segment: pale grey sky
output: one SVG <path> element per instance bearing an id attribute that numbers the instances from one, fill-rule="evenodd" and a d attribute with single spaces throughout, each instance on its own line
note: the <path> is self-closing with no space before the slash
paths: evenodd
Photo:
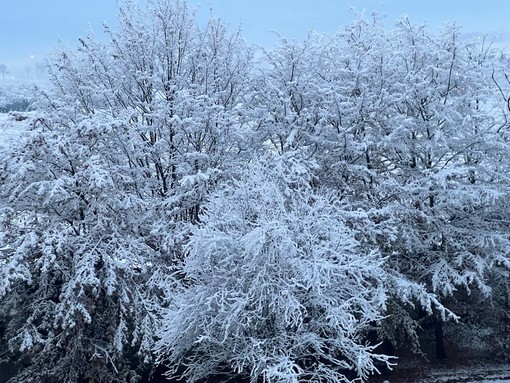
<path id="1" fill-rule="evenodd" d="M 488 34 L 500 36 L 502 46 L 510 41 L 510 1 L 504 0 L 365 0 L 189 0 L 190 4 L 198 7 L 199 19 L 204 20 L 208 17 L 210 7 L 233 28 L 241 26 L 243 34 L 248 42 L 270 47 L 277 41 L 274 30 L 289 38 L 303 38 L 311 28 L 321 32 L 332 33 L 352 20 L 349 11 L 351 6 L 369 13 L 375 10 L 388 15 L 387 19 L 389 25 L 406 13 L 414 23 L 427 22 L 432 30 L 436 30 L 447 21 L 453 21 L 462 26 L 465 33 Z M 60 39 L 75 47 L 78 37 L 87 34 L 90 25 L 100 35 L 102 31 L 102 22 L 106 21 L 111 25 L 115 24 L 117 9 L 117 0 L 0 0 L 0 63 L 23 65 L 40 59 L 57 44 Z"/>

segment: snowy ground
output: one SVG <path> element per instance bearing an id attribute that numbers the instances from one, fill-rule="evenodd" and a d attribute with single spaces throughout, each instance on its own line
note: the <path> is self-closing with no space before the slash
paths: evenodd
<path id="1" fill-rule="evenodd" d="M 510 378 L 509 380 L 487 380 L 472 382 L 473 383 L 506 383 L 510 382 Z"/>
<path id="2" fill-rule="evenodd" d="M 20 138 L 26 128 L 28 120 L 16 121 L 16 116 L 21 114 L 17 112 L 12 113 L 0 113 L 0 148 L 7 146 L 11 141 Z M 24 116 L 29 117 L 30 113 L 22 113 Z"/>
<path id="3" fill-rule="evenodd" d="M 510 383 L 510 364 L 493 364 L 489 363 L 483 364 L 478 364 L 474 363 L 469 367 L 451 367 L 427 366 L 417 366 L 414 368 L 408 366 L 396 371 L 388 377 L 379 377 L 373 380 L 373 383 Z"/>
<path id="4" fill-rule="evenodd" d="M 484 368 L 483 367 L 479 367 L 456 369 L 447 372 L 441 371 L 434 371 L 431 377 L 421 381 L 420 383 L 458 383 L 462 382 L 469 383 L 510 383 L 510 365 L 497 366 L 499 367 L 492 366 Z"/>

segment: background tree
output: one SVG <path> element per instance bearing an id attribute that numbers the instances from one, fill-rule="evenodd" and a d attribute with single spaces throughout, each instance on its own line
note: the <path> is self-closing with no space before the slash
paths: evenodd
<path id="1" fill-rule="evenodd" d="M 2 80 L 5 80 L 5 74 L 6 76 L 9 72 L 7 66 L 4 64 L 0 64 L 0 75 L 2 76 Z"/>
<path id="2" fill-rule="evenodd" d="M 399 235 L 396 242 L 391 246 L 393 267 L 405 273 L 410 279 L 427 285 L 446 302 L 457 294 L 476 288 L 488 297 L 493 293 L 489 277 L 508 256 L 508 229 L 500 215 L 508 192 L 506 135 L 508 126 L 494 100 L 495 88 L 489 74 L 498 64 L 483 46 L 462 42 L 457 27 L 447 26 L 439 39 L 431 39 L 422 28 L 413 27 L 408 20 L 402 20 L 395 33 L 398 37 L 389 41 L 399 42 L 392 50 L 403 53 L 384 58 L 388 68 L 386 96 L 380 98 L 382 107 L 371 125 L 376 126 L 377 144 L 370 148 L 371 164 L 381 182 L 375 184 L 378 196 L 383 196 L 383 205 L 390 206 Z M 436 340 L 438 345 L 436 356 L 442 358 L 446 356 L 442 344 L 442 318 L 435 314 Z"/>

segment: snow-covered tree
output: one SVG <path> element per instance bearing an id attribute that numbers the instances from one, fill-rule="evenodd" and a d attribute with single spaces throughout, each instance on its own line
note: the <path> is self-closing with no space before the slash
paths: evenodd
<path id="1" fill-rule="evenodd" d="M 377 92 L 378 108 L 365 123 L 375 137 L 367 151 L 366 162 L 374 175 L 371 187 L 376 202 L 391 212 L 390 220 L 398 232 L 397 239 L 386 248 L 391 255 L 388 263 L 414 281 L 424 284 L 447 300 L 458 291 L 478 289 L 489 298 L 492 292 L 491 275 L 502 266 L 508 268 L 508 250 L 510 246 L 507 223 L 501 214 L 508 210 L 504 205 L 510 190 L 508 171 L 509 160 L 507 139 L 508 125 L 496 100 L 496 89 L 490 75 L 499 66 L 492 52 L 479 44 L 467 43 L 461 40 L 459 30 L 454 26 L 447 26 L 440 37 L 432 37 L 422 28 L 416 27 L 404 19 L 398 25 L 384 51 L 393 52 L 371 65 L 380 67 L 382 90 Z M 435 320 L 439 346 L 441 341 L 441 318 L 437 315 Z M 437 347 L 437 357 L 444 357 L 443 347 Z"/>
<path id="2" fill-rule="evenodd" d="M 335 196 L 318 194 L 310 185 L 310 171 L 305 163 L 291 155 L 249 165 L 241 178 L 224 185 L 208 202 L 200 225 L 196 227 L 186 248 L 189 253 L 183 266 L 184 284 L 176 291 L 170 291 L 172 302 L 164 315 L 157 348 L 161 359 L 173 367 L 174 376 L 182 376 L 192 382 L 214 375 L 234 373 L 248 376 L 254 383 L 260 378 L 270 382 L 297 382 L 303 380 L 318 382 L 347 382 L 356 377 L 363 379 L 375 371 L 374 360 L 388 362 L 386 356 L 374 354 L 373 347 L 365 343 L 365 330 L 383 317 L 387 299 L 384 261 L 377 252 L 363 249 L 355 237 L 355 230 L 348 228 L 345 216 L 351 214 L 343 210 Z"/>
<path id="3" fill-rule="evenodd" d="M 242 121 L 237 110 L 249 73 L 250 53 L 238 33 L 232 34 L 217 20 L 212 20 L 204 27 L 198 27 L 193 12 L 186 3 L 178 0 L 148 2 L 147 9 L 129 2 L 121 8 L 118 31 L 107 30 L 109 39 L 104 43 L 92 36 L 81 40 L 78 50 L 64 48 L 51 63 L 50 71 L 53 87 L 41 95 L 39 102 L 40 118 L 35 120 L 26 138 L 2 155 L 0 180 L 1 240 L 0 303 L 11 359 L 23 366 L 16 379 L 25 382 L 34 379 L 40 381 L 125 381 L 151 368 L 152 347 L 157 319 L 155 315 L 168 284 L 167 279 L 182 257 L 181 246 L 188 233 L 187 224 L 198 220 L 202 202 L 218 180 L 227 176 L 246 150 Z"/>
<path id="4" fill-rule="evenodd" d="M 258 125 L 267 146 L 280 153 L 299 148 L 305 158 L 317 161 L 314 183 L 339 191 L 346 209 L 364 211 L 371 223 L 362 225 L 359 239 L 367 246 L 377 246 L 388 258 L 387 265 L 406 279 L 426 286 L 429 291 L 444 297 L 451 296 L 458 289 L 478 288 L 488 296 L 491 292 L 490 275 L 500 267 L 508 268 L 508 225 L 504 217 L 510 184 L 508 177 L 508 121 L 506 80 L 501 71 L 500 57 L 482 42 L 471 43 L 462 41 L 458 27 L 447 25 L 439 37 L 430 34 L 425 27 L 415 26 L 406 19 L 399 20 L 394 30 L 387 30 L 377 15 L 370 19 L 360 16 L 332 37 L 311 34 L 303 43 L 283 40 L 280 46 L 268 54 L 269 68 L 256 85 L 259 91 L 252 106 L 255 112 L 264 115 Z M 395 303 L 400 301 L 402 290 L 395 290 Z M 493 81 L 495 72 L 499 73 L 498 82 Z"/>
<path id="5" fill-rule="evenodd" d="M 502 208 L 500 204 L 507 196 L 509 186 L 506 168 L 508 164 L 507 145 L 505 141 L 507 126 L 494 102 L 495 88 L 489 76 L 496 64 L 480 46 L 462 42 L 457 27 L 447 27 L 439 38 L 431 39 L 423 29 L 412 26 L 407 20 L 403 20 L 395 34 L 397 43 L 394 50 L 402 53 L 393 55 L 387 77 L 387 93 L 391 95 L 384 100 L 384 108 L 372 124 L 377 126 L 378 144 L 371 147 L 372 164 L 380 180 L 376 190 L 386 198 L 386 203 L 396 202 L 392 209 L 399 220 L 400 233 L 397 247 L 401 255 L 396 261 L 402 265 L 409 256 L 415 260 L 414 278 L 421 278 L 440 294 L 449 296 L 458 286 L 486 288 L 485 279 L 493 261 L 507 256 L 508 242 L 505 238 L 505 225 L 493 215 Z"/>

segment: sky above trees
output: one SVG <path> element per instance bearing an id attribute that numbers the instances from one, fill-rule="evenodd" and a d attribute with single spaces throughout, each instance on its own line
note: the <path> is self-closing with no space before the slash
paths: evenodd
<path id="1" fill-rule="evenodd" d="M 501 46 L 509 45 L 510 33 L 507 22 L 510 18 L 510 6 L 505 0 L 496 0 L 488 2 L 470 0 L 466 1 L 454 0 L 450 1 L 434 0 L 423 2 L 414 2 L 403 0 L 317 0 L 312 2 L 303 0 L 285 0 L 275 1 L 269 0 L 249 1 L 227 0 L 193 0 L 189 2 L 198 8 L 198 17 L 205 22 L 210 13 L 210 8 L 234 28 L 240 25 L 247 41 L 267 47 L 273 47 L 278 38 L 274 31 L 291 38 L 303 38 L 310 28 L 325 33 L 333 33 L 341 26 L 349 23 L 352 19 L 349 13 L 351 7 L 368 12 L 377 11 L 388 15 L 387 22 L 390 26 L 402 15 L 408 15 L 414 23 L 427 22 L 433 30 L 437 30 L 445 22 L 454 21 L 461 25 L 465 34 L 475 38 L 478 34 L 489 34 L 497 37 Z M 100 36 L 103 20 L 111 25 L 115 25 L 117 4 L 117 0 L 79 0 L 75 1 L 61 0 L 19 0 L 3 2 L 0 14 L 0 62 L 10 65 L 22 66 L 44 58 L 61 40 L 74 46 L 77 38 L 86 34 L 91 28 Z"/>

